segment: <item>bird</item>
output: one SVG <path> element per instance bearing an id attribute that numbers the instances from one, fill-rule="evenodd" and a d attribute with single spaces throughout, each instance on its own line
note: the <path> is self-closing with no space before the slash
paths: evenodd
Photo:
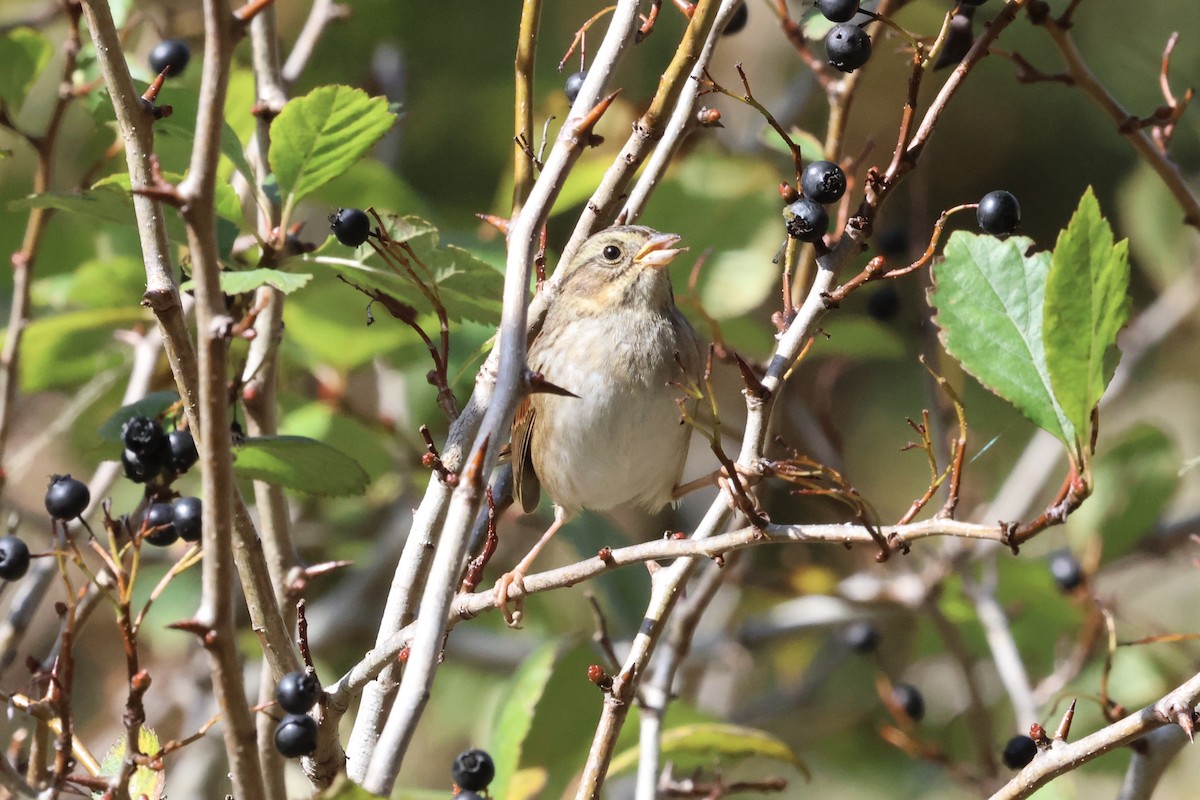
<path id="1" fill-rule="evenodd" d="M 681 236 L 633 225 L 609 227 L 590 236 L 562 269 L 556 294 L 528 350 L 527 364 L 552 390 L 528 393 L 516 408 L 511 440 L 514 497 L 526 514 L 536 510 L 543 487 L 554 504 L 554 521 L 519 564 L 495 583 L 495 600 L 510 625 L 514 620 L 507 607 L 509 587 L 520 584 L 538 553 L 561 527 L 582 510 L 604 511 L 629 503 L 655 512 L 674 500 L 686 457 L 691 430 L 684 420 L 682 402 L 693 410 L 695 402 L 682 387 L 698 387 L 703 360 L 699 336 L 676 305 L 667 267 L 684 248 L 675 248 Z"/>

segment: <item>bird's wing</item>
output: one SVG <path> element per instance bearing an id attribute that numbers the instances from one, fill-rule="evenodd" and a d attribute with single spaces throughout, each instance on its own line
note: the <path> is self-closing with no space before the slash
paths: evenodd
<path id="1" fill-rule="evenodd" d="M 532 438 L 535 420 L 535 413 L 531 399 L 528 395 L 520 401 L 516 410 L 512 430 L 511 441 L 514 496 L 526 514 L 533 512 L 538 505 L 540 498 L 540 483 L 534 469 L 532 458 Z"/>

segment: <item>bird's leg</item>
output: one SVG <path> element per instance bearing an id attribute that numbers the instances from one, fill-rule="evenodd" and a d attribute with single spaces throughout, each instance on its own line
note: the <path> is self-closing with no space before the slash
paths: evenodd
<path id="1" fill-rule="evenodd" d="M 553 536 L 567 521 L 567 515 L 559 506 L 555 506 L 555 519 L 538 541 L 512 571 L 504 573 L 496 582 L 493 589 L 496 605 L 501 611 L 508 626 L 515 626 L 518 622 L 523 598 L 518 598 L 516 614 L 510 612 L 507 605 L 509 588 L 514 585 L 524 590 L 523 579 L 542 548 L 548 543 Z"/>

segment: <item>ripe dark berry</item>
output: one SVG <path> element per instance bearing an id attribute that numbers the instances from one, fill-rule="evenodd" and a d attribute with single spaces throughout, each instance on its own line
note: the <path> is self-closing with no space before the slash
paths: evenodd
<path id="1" fill-rule="evenodd" d="M 859 12 L 859 0 L 817 0 L 816 6 L 823 16 L 831 21 L 839 23 L 847 22 Z"/>
<path id="2" fill-rule="evenodd" d="M 841 635 L 843 640 L 850 649 L 859 653 L 866 653 L 874 651 L 877 647 L 879 642 L 879 633 L 873 624 L 867 621 L 859 621 L 850 624 L 843 630 Z"/>
<path id="3" fill-rule="evenodd" d="M 894 685 L 892 693 L 892 701 L 902 709 L 907 716 L 914 722 L 918 722 L 923 718 L 925 711 L 925 705 L 923 697 L 918 689 L 910 684 L 904 683 L 899 683 Z"/>
<path id="4" fill-rule="evenodd" d="M 1060 590 L 1064 592 L 1071 592 L 1083 583 L 1084 577 L 1081 565 L 1069 551 L 1059 551 L 1050 557 L 1049 566 L 1051 574 Z"/>
<path id="5" fill-rule="evenodd" d="M 0 537 L 0 579 L 11 581 L 19 579 L 25 575 L 30 565 L 30 552 L 24 541 L 13 534 Z"/>
<path id="6" fill-rule="evenodd" d="M 837 164 L 827 161 L 814 161 L 806 165 L 801 174 L 801 188 L 804 195 L 814 201 L 823 205 L 835 202 L 841 198 L 845 192 L 847 187 L 846 177 L 843 171 Z"/>
<path id="7" fill-rule="evenodd" d="M 370 220 L 367 214 L 360 209 L 352 208 L 339 208 L 336 212 L 328 217 L 331 229 L 338 241 L 347 247 L 358 247 L 365 242 L 370 232 Z"/>
<path id="8" fill-rule="evenodd" d="M 569 103 L 574 103 L 582 87 L 587 74 L 586 69 L 569 75 L 564 84 L 564 93 Z"/>
<path id="9" fill-rule="evenodd" d="M 733 13 L 722 32 L 722 35 L 729 35 L 737 33 L 744 29 L 748 20 L 748 8 L 747 3 L 742 2 Z"/>
<path id="10" fill-rule="evenodd" d="M 157 458 L 145 459 L 127 448 L 122 451 L 122 463 L 126 477 L 136 483 L 147 483 L 157 476 L 161 470 L 161 463 Z"/>
<path id="11" fill-rule="evenodd" d="M 315 720 L 305 714 L 288 714 L 280 721 L 275 732 L 275 742 L 276 748 L 285 758 L 296 758 L 310 754 L 316 749 L 318 728 Z"/>
<path id="12" fill-rule="evenodd" d="M 994 235 L 1003 235 L 1012 233 L 1020 223 L 1020 206 L 1018 200 L 1012 193 L 1002 190 L 997 190 L 988 193 L 980 200 L 977 211 L 977 216 L 980 227 L 984 232 Z"/>
<path id="13" fill-rule="evenodd" d="M 90 502 L 90 493 L 86 484 L 68 475 L 53 475 L 44 500 L 45 508 L 52 518 L 65 521 L 80 517 Z"/>
<path id="14" fill-rule="evenodd" d="M 829 64 L 840 71 L 849 73 L 865 65 L 871 57 L 872 44 L 869 36 L 858 26 L 842 24 L 832 28 L 827 34 L 825 39 L 827 58 Z"/>
<path id="15" fill-rule="evenodd" d="M 169 453 L 167 460 L 168 467 L 177 474 L 183 474 L 198 461 L 198 453 L 192 433 L 186 430 L 177 430 L 172 432 L 167 436 L 168 441 Z"/>
<path id="16" fill-rule="evenodd" d="M 202 503 L 200 499 L 195 497 L 179 497 L 173 501 L 172 505 L 175 531 L 184 542 L 195 542 L 200 540 L 202 529 Z"/>
<path id="17" fill-rule="evenodd" d="M 166 441 L 166 436 L 160 423 L 150 418 L 143 416 L 133 416 L 122 425 L 122 440 L 125 447 L 139 456 L 158 456 Z"/>
<path id="18" fill-rule="evenodd" d="M 178 540 L 178 534 L 174 525 L 174 513 L 172 505 L 168 503 L 153 503 L 146 510 L 143 518 L 144 542 L 161 547 L 166 547 Z"/>
<path id="19" fill-rule="evenodd" d="M 452 776 L 454 783 L 464 790 L 477 791 L 485 789 L 495 776 L 495 765 L 489 754 L 482 750 L 476 749 L 470 749 L 460 754 L 454 761 L 452 768 Z"/>
<path id="20" fill-rule="evenodd" d="M 1031 762 L 1038 752 L 1037 746 L 1033 739 L 1025 735 L 1018 735 L 1011 738 L 1005 745 L 1002 756 L 1003 763 L 1010 769 L 1015 770 L 1022 769 Z"/>
<path id="21" fill-rule="evenodd" d="M 184 71 L 190 59 L 190 49 L 187 43 L 181 39 L 169 39 L 161 42 L 154 47 L 150 54 L 148 59 L 150 67 L 156 74 L 161 73 L 165 70 L 168 77 L 176 77 Z"/>
<path id="22" fill-rule="evenodd" d="M 895 318 L 901 308 L 901 299 L 898 291 L 892 282 L 888 282 L 876 289 L 868 295 L 867 304 L 867 313 L 873 319 L 880 322 L 887 322 Z"/>
<path id="23" fill-rule="evenodd" d="M 320 682 L 315 675 L 302 670 L 288 673 L 281 677 L 277 684 L 276 699 L 280 706 L 286 711 L 293 714 L 306 714 L 315 704 L 321 692 Z"/>
<path id="24" fill-rule="evenodd" d="M 787 233 L 794 238 L 807 242 L 816 242 L 827 232 L 829 225 L 829 217 L 824 207 L 810 199 L 803 197 L 784 208 L 784 215 Z"/>

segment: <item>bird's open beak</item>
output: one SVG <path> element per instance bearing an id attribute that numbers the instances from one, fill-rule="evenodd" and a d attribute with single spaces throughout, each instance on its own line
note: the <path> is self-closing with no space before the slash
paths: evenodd
<path id="1" fill-rule="evenodd" d="M 658 233 L 650 238 L 636 255 L 634 261 L 645 268 L 661 269 L 667 266 L 679 253 L 684 252 L 688 248 L 672 248 L 671 246 L 681 240 L 678 234 Z"/>

